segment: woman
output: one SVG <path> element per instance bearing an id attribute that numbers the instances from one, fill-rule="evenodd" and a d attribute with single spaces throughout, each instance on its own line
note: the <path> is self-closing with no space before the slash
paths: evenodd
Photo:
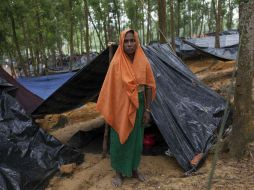
<path id="1" fill-rule="evenodd" d="M 146 180 L 138 171 L 138 167 L 140 162 L 143 144 L 143 137 L 144 129 L 143 124 L 148 123 L 150 119 L 150 105 L 155 96 L 155 80 L 149 63 L 139 43 L 138 34 L 132 30 L 129 29 L 121 32 L 119 46 L 111 62 L 100 93 L 97 103 L 97 109 L 104 117 L 107 123 L 111 126 L 110 137 L 110 150 L 111 166 L 116 172 L 116 177 L 113 178 L 112 184 L 115 186 L 121 186 L 123 182 L 123 177 L 134 177 L 142 181 Z"/>

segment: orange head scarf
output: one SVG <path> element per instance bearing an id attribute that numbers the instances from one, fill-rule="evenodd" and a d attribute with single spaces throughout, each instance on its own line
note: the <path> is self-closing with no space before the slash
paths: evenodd
<path id="1" fill-rule="evenodd" d="M 134 59 L 132 63 L 124 51 L 124 39 L 127 32 L 132 31 L 129 29 L 121 32 L 119 46 L 111 62 L 106 76 L 102 87 L 100 93 L 97 103 L 97 109 L 104 117 L 107 123 L 118 133 L 120 141 L 123 144 L 127 140 L 130 133 L 134 127 L 136 116 L 136 112 L 139 106 L 138 95 L 138 86 L 139 84 L 150 86 L 152 89 L 152 96 L 154 100 L 155 94 L 155 82 L 153 74 L 149 63 L 140 45 L 137 32 L 134 32 L 134 36 L 136 43 L 136 49 Z"/>

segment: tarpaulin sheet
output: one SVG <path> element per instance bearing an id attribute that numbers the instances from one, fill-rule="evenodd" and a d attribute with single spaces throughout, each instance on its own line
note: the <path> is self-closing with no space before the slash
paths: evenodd
<path id="1" fill-rule="evenodd" d="M 5 80 L 12 85 L 13 90 L 12 94 L 13 93 L 15 97 L 22 107 L 28 113 L 30 113 L 34 111 L 43 101 L 43 99 L 38 96 L 37 95 L 32 93 L 31 91 L 27 89 L 22 85 L 18 82 L 4 70 L 0 67 L 0 78 L 1 78 Z M 14 90 L 15 88 L 15 92 Z"/>
<path id="2" fill-rule="evenodd" d="M 195 76 L 182 62 L 178 57 L 174 55 L 166 45 L 156 45 L 143 47 L 145 53 L 148 57 L 154 73 L 157 87 L 157 95 L 152 107 L 152 115 L 169 148 L 183 169 L 187 171 L 193 168 L 190 162 L 198 153 L 206 153 L 209 149 L 211 145 L 215 130 L 219 125 L 225 106 L 225 100 L 198 80 Z M 43 114 L 56 113 L 73 108 L 81 103 L 84 103 L 93 99 L 98 95 L 109 65 L 108 58 L 108 48 L 86 67 L 76 74 L 43 103 L 35 112 L 35 114 Z"/>
<path id="3" fill-rule="evenodd" d="M 206 48 L 202 48 L 186 40 L 183 41 L 183 42 L 202 52 L 209 55 L 214 57 L 218 59 L 225 60 L 236 60 L 238 51 L 238 45 L 239 44 L 228 47 L 220 48 L 210 48 L 212 47 Z"/>
<path id="4" fill-rule="evenodd" d="M 186 40 L 199 47 L 206 48 L 215 48 L 215 38 L 214 36 L 210 36 L 208 37 L 198 38 L 194 38 L 186 39 Z M 233 46 L 239 44 L 239 34 L 232 34 L 230 35 L 223 35 L 219 36 L 220 40 L 220 46 L 221 48 Z"/>
<path id="5" fill-rule="evenodd" d="M 26 77 L 18 78 L 18 82 L 28 89 L 30 91 L 38 96 L 44 100 L 46 99 L 52 94 L 69 79 L 76 73 L 74 72 L 70 72 L 66 73 L 56 74 L 51 75 L 36 77 Z"/>
<path id="6" fill-rule="evenodd" d="M 14 97 L 10 96 L 9 93 L 12 89 L 12 85 L 0 78 L 0 155 L 0 190 L 41 190 L 45 188 L 49 179 L 58 169 L 60 165 L 75 162 L 80 164 L 83 160 L 84 156 L 74 149 L 61 144 L 58 140 L 45 132 L 34 124 L 31 119 L 20 106 Z"/>
<path id="7" fill-rule="evenodd" d="M 219 59 L 226 60 L 235 60 L 237 55 L 239 40 L 239 34 L 237 33 L 232 33 L 234 34 L 229 33 L 229 35 L 221 35 L 220 38 L 220 48 L 215 48 L 215 37 L 213 36 L 198 38 L 192 38 L 186 39 L 176 38 L 176 50 L 177 54 L 181 57 L 186 58 L 196 57 L 200 55 L 199 51 L 200 51 L 206 54 L 211 55 Z"/>
<path id="8" fill-rule="evenodd" d="M 61 113 L 68 110 L 72 109 L 78 106 L 83 105 L 88 102 L 96 100 L 105 77 L 108 67 L 109 63 L 108 59 L 110 58 L 108 56 L 109 52 L 107 48 L 105 51 L 104 51 L 87 65 L 85 66 L 74 75 L 65 83 L 46 99 L 33 113 L 33 115 L 45 114 L 56 113 Z M 116 50 L 117 46 L 114 46 L 114 50 Z"/>
<path id="9" fill-rule="evenodd" d="M 192 170 L 191 160 L 197 155 L 201 153 L 205 155 L 211 146 L 212 141 L 214 137 L 214 132 L 219 125 L 225 108 L 226 102 L 223 98 L 200 82 L 196 77 L 178 57 L 170 51 L 169 47 L 166 45 L 157 45 L 144 47 L 145 52 L 151 64 L 154 73 L 157 89 L 155 101 L 152 104 L 152 115 L 155 122 L 174 156 L 185 171 Z"/>

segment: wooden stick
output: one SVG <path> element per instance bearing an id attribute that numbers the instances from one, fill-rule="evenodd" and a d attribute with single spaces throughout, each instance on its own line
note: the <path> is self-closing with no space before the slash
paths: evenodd
<path id="1" fill-rule="evenodd" d="M 105 128 L 103 142 L 103 147 L 102 158 L 105 158 L 107 154 L 108 146 L 108 138 L 109 130 L 109 126 L 106 122 L 105 120 Z M 113 43 L 112 42 L 108 44 L 109 50 L 109 65 L 113 56 L 113 46 L 112 48 Z"/>

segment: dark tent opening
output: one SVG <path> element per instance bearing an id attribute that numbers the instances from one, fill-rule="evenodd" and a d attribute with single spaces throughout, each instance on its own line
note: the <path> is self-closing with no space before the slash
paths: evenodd
<path id="1" fill-rule="evenodd" d="M 105 129 L 103 124 L 101 127 L 93 129 L 89 131 L 79 131 L 71 137 L 68 143 L 69 146 L 77 148 L 81 150 L 86 153 L 101 154 L 102 152 L 104 132 Z M 165 153 L 168 149 L 166 142 L 161 134 L 161 133 L 155 123 L 152 121 L 150 125 L 145 127 L 143 146 L 143 155 L 160 155 L 165 154 Z M 109 138 L 108 143 L 108 147 L 110 148 L 109 144 L 110 140 Z M 109 149 L 108 152 L 109 154 Z"/>

